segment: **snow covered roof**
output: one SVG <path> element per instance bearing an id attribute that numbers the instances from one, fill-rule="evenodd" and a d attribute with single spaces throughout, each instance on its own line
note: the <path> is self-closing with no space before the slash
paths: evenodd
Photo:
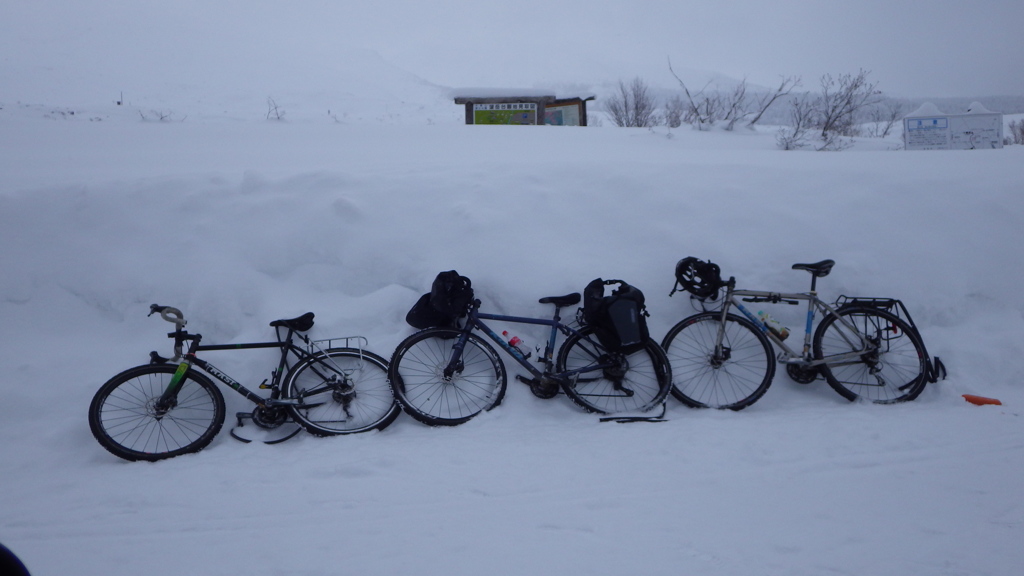
<path id="1" fill-rule="evenodd" d="M 969 114 L 993 114 L 993 112 L 984 107 L 981 103 L 977 102 L 972 102 L 972 104 L 968 107 L 967 112 Z"/>
<path id="2" fill-rule="evenodd" d="M 460 88 L 451 90 L 451 96 L 456 99 L 487 98 L 519 97 L 526 98 L 555 98 L 555 94 L 554 90 L 538 89 L 506 88 Z"/>
<path id="3" fill-rule="evenodd" d="M 945 115 L 945 113 L 939 110 L 937 106 L 930 102 L 927 102 L 923 104 L 916 110 L 906 115 L 907 118 L 909 118 L 939 116 Z"/>

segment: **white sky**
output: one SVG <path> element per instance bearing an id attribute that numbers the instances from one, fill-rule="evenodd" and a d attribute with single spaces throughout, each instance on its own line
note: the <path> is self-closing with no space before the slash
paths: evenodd
<path id="1" fill-rule="evenodd" d="M 237 70 L 295 69 L 345 57 L 354 48 L 372 49 L 391 62 L 433 83 L 454 87 L 534 87 L 557 83 L 591 86 L 639 75 L 653 85 L 676 86 L 665 64 L 670 57 L 675 68 L 707 71 L 772 85 L 782 76 L 801 76 L 805 88 L 814 89 L 822 75 L 868 71 L 886 94 L 904 96 L 1024 95 L 1024 0 L 858 0 L 854 2 L 781 0 L 600 2 L 577 0 L 519 0 L 512 2 L 381 0 L 372 3 L 323 0 L 266 1 L 40 0 L 6 0 L 0 27 L 0 100 L 17 97 L 19 79 L 56 82 L 62 74 L 122 85 L 146 74 L 173 82 L 177 76 L 228 75 Z"/>

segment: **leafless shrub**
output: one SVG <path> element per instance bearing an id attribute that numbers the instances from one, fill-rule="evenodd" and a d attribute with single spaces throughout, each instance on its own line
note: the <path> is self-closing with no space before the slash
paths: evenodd
<path id="1" fill-rule="evenodd" d="M 784 150 L 793 150 L 805 147 L 809 144 L 809 132 L 814 129 L 815 117 L 815 108 L 813 100 L 806 95 L 791 102 L 790 117 L 790 125 L 780 129 L 776 137 L 778 146 Z"/>
<path id="2" fill-rule="evenodd" d="M 675 95 L 666 102 L 664 116 L 666 125 L 671 128 L 677 128 L 682 124 L 685 113 L 685 105 L 680 95 Z"/>
<path id="3" fill-rule="evenodd" d="M 867 129 L 868 135 L 872 137 L 883 138 L 887 137 L 891 132 L 896 123 L 903 117 L 905 107 L 900 101 L 890 100 L 871 107 L 867 115 Z"/>
<path id="4" fill-rule="evenodd" d="M 670 59 L 668 65 L 670 72 L 679 83 L 686 98 L 684 105 L 683 121 L 696 127 L 700 130 L 705 130 L 709 128 L 718 115 L 720 104 L 717 98 L 704 97 L 703 93 L 707 85 L 696 95 L 696 99 L 684 82 L 674 71 Z"/>
<path id="5" fill-rule="evenodd" d="M 1008 126 L 1009 130 L 1009 136 L 1003 139 L 1008 143 L 1019 145 L 1024 144 L 1024 119 L 1016 121 L 1011 121 Z"/>
<path id="6" fill-rule="evenodd" d="M 857 75 L 849 74 L 842 74 L 834 78 L 828 73 L 821 78 L 821 92 L 817 106 L 820 119 L 821 140 L 825 141 L 831 138 L 830 133 L 846 136 L 858 136 L 856 116 L 864 108 L 881 102 L 881 93 L 877 88 L 877 83 L 868 82 L 868 72 L 861 69 Z"/>
<path id="7" fill-rule="evenodd" d="M 656 106 L 656 99 L 649 94 L 647 84 L 640 78 L 636 76 L 628 86 L 619 80 L 619 92 L 605 101 L 605 109 L 615 124 L 621 127 L 649 127 L 657 125 Z"/>
<path id="8" fill-rule="evenodd" d="M 775 92 L 763 94 L 757 98 L 756 105 L 751 105 L 746 78 L 735 86 L 731 92 L 725 93 L 715 90 L 707 90 L 710 83 L 695 93 L 691 93 L 685 82 L 675 73 L 669 60 L 668 66 L 670 71 L 682 88 L 685 99 L 679 98 L 680 103 L 683 107 L 682 120 L 704 131 L 714 125 L 720 125 L 726 130 L 733 130 L 738 122 L 745 120 L 748 127 L 753 127 L 761 118 L 772 104 L 780 98 L 789 94 L 800 83 L 799 78 L 791 77 L 784 77 Z"/>
<path id="9" fill-rule="evenodd" d="M 270 97 L 267 98 L 268 109 L 266 117 L 268 120 L 271 119 L 279 121 L 283 120 L 285 113 L 286 112 L 279 107 L 274 99 Z"/>
<path id="10" fill-rule="evenodd" d="M 783 77 L 780 81 L 779 85 L 774 92 L 766 93 L 759 97 L 756 106 L 756 111 L 748 123 L 748 127 L 753 127 L 776 101 L 788 95 L 797 87 L 802 83 L 800 77 Z"/>
<path id="11" fill-rule="evenodd" d="M 169 122 L 174 121 L 173 112 L 157 110 L 150 110 L 148 113 L 138 109 L 138 111 L 143 121 L 150 121 Z M 184 121 L 186 117 L 182 117 L 179 121 Z"/>

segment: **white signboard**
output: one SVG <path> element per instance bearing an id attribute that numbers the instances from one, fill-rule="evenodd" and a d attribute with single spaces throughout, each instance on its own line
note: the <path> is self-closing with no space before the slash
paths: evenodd
<path id="1" fill-rule="evenodd" d="M 950 130 L 948 117 L 931 117 L 927 118 L 904 118 L 904 134 L 906 150 L 933 150 L 950 148 Z"/>
<path id="2" fill-rule="evenodd" d="M 951 117 L 951 149 L 986 149 L 1003 147 L 1003 121 L 1002 114 L 987 113 L 989 114 L 969 114 Z"/>
<path id="3" fill-rule="evenodd" d="M 977 104 L 972 105 L 970 113 L 956 115 L 944 114 L 932 105 L 927 104 L 920 109 L 904 118 L 904 141 L 907 150 L 957 150 L 1003 148 L 1003 114 L 990 112 Z"/>

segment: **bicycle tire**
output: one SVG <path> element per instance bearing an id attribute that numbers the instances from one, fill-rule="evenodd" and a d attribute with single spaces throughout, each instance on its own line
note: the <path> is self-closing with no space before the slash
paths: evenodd
<path id="1" fill-rule="evenodd" d="M 401 412 L 388 381 L 388 363 L 378 355 L 360 349 L 338 348 L 307 358 L 294 366 L 287 375 L 282 390 L 284 399 L 298 399 L 300 404 L 288 406 L 292 418 L 311 434 L 318 436 L 344 435 L 384 429 L 396 419 Z"/>
<path id="2" fill-rule="evenodd" d="M 556 363 L 556 371 L 562 373 L 568 370 L 580 370 L 576 377 L 563 380 L 561 386 L 566 395 L 576 404 L 588 412 L 602 414 L 618 414 L 636 412 L 647 412 L 664 404 L 672 385 L 671 369 L 667 358 L 655 340 L 649 338 L 643 349 L 630 355 L 610 352 L 603 347 L 593 335 L 593 327 L 587 327 L 568 337 L 560 348 Z M 610 363 L 614 364 L 606 368 L 586 368 Z"/>
<path id="3" fill-rule="evenodd" d="M 225 405 L 223 395 L 209 378 L 194 370 L 189 371 L 182 382 L 175 406 L 162 415 L 154 414 L 153 404 L 163 393 L 177 369 L 177 365 L 162 364 L 138 366 L 124 371 L 107 381 L 95 394 L 89 409 L 89 422 L 92 433 L 98 442 L 112 454 L 129 461 L 155 461 L 200 451 L 210 444 L 223 425 L 225 417 Z"/>
<path id="4" fill-rule="evenodd" d="M 928 359 L 922 342 L 916 331 L 906 322 L 888 311 L 871 307 L 848 307 L 828 316 L 817 327 L 813 339 L 813 349 L 816 360 L 857 350 L 851 342 L 855 339 L 837 318 L 843 316 L 880 347 L 878 353 L 868 353 L 851 362 L 821 364 L 821 373 L 832 388 L 843 397 L 851 401 L 862 399 L 881 404 L 905 402 L 917 398 L 926 385 Z"/>
<path id="5" fill-rule="evenodd" d="M 765 394 L 773 381 L 776 369 L 776 362 L 771 343 L 756 325 L 747 319 L 733 314 L 726 314 L 723 344 L 729 355 L 724 361 L 716 361 L 714 357 L 718 333 L 722 326 L 720 312 L 705 312 L 685 318 L 670 329 L 663 340 L 662 346 L 671 363 L 673 378 L 672 395 L 688 407 L 741 410 L 753 404 Z"/>
<path id="6" fill-rule="evenodd" d="M 462 369 L 456 372 L 450 380 L 444 380 L 443 371 L 451 359 L 453 347 L 462 333 L 457 329 L 432 328 L 415 333 L 399 344 L 392 357 L 389 368 L 389 376 L 394 393 L 405 412 L 422 423 L 434 426 L 454 426 L 468 421 L 481 412 L 490 410 L 499 405 L 505 396 L 507 380 L 504 364 L 494 349 L 475 334 L 469 334 L 462 356 Z"/>

